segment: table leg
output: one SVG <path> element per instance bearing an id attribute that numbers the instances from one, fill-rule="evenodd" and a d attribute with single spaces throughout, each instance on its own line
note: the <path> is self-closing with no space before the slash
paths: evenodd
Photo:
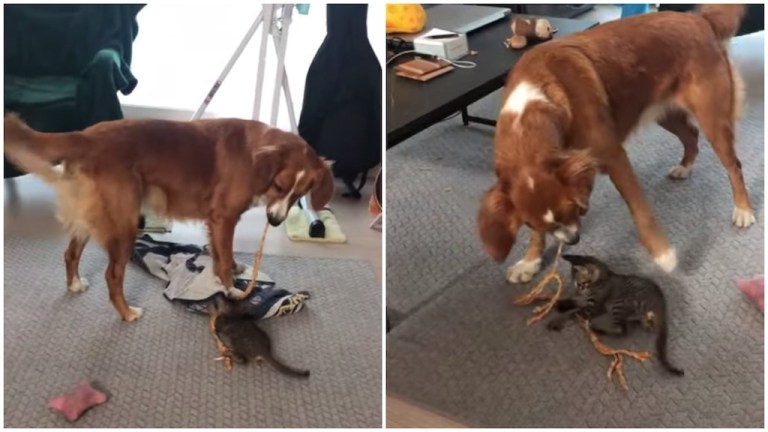
<path id="1" fill-rule="evenodd" d="M 497 123 L 496 120 L 493 120 L 469 115 L 468 111 L 466 106 L 461 109 L 461 113 L 462 121 L 465 126 L 468 126 L 470 122 L 475 123 L 482 124 L 495 127 Z"/>

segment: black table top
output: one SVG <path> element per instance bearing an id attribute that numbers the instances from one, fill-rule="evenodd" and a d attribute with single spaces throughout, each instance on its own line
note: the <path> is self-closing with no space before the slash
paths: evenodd
<path id="1" fill-rule="evenodd" d="M 400 59 L 395 59 L 387 68 L 387 93 L 386 108 L 387 148 L 391 147 L 487 95 L 503 86 L 508 73 L 524 51 L 508 49 L 503 44 L 504 40 L 511 36 L 510 19 L 504 19 L 469 34 L 468 38 L 469 48 L 478 52 L 476 56 L 469 55 L 462 59 L 474 62 L 477 66 L 471 69 L 456 69 L 425 83 L 396 76 L 393 67 Z M 589 20 L 547 18 L 558 31 L 555 35 L 555 39 L 596 26 L 597 22 Z M 405 60 L 413 57 L 407 53 L 399 57 Z"/>

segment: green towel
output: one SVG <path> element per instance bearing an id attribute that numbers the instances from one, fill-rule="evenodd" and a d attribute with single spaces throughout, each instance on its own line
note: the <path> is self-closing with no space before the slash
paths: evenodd
<path id="1" fill-rule="evenodd" d="M 325 238 L 314 238 L 309 236 L 309 222 L 305 213 L 299 207 L 295 206 L 290 209 L 289 214 L 284 224 L 289 239 L 293 241 L 302 241 L 324 243 L 347 243 L 346 235 L 342 231 L 334 215 L 330 210 L 324 209 L 317 212 L 318 216 L 323 222 L 325 226 Z"/>

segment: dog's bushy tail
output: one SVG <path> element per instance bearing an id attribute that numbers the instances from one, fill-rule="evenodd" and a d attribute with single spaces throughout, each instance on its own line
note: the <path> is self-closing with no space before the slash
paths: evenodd
<path id="1" fill-rule="evenodd" d="M 726 40 L 731 38 L 737 32 L 742 19 L 745 14 L 746 9 L 746 5 L 728 4 L 705 4 L 697 7 L 697 12 L 702 18 L 708 22 L 716 36 L 720 40 Z"/>
<path id="2" fill-rule="evenodd" d="M 16 114 L 6 114 L 4 118 L 4 153 L 6 157 L 23 171 L 36 175 L 50 183 L 55 183 L 61 179 L 61 174 L 53 168 L 52 163 L 64 161 L 82 152 L 84 139 L 79 132 L 56 134 L 49 134 L 37 132 L 24 123 L 22 119 Z"/>
<path id="3" fill-rule="evenodd" d="M 745 94 L 746 96 L 745 84 L 738 70 L 728 55 L 729 48 L 728 43 L 729 39 L 734 36 L 737 31 L 746 12 L 746 5 L 730 4 L 706 4 L 697 6 L 697 12 L 702 18 L 708 22 L 718 40 L 720 40 L 729 63 L 729 70 L 732 86 L 732 117 L 734 122 L 739 120 L 742 116 L 744 108 Z"/>

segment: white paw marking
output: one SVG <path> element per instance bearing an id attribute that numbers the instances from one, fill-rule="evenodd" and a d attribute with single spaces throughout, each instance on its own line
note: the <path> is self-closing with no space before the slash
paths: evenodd
<path id="1" fill-rule="evenodd" d="M 515 87 L 515 88 L 507 98 L 502 109 L 502 113 L 522 114 L 524 111 L 528 103 L 532 101 L 547 101 L 547 99 L 540 89 L 527 82 L 523 81 Z"/>
<path id="2" fill-rule="evenodd" d="M 521 260 L 512 266 L 509 267 L 507 271 L 507 280 L 511 283 L 522 283 L 529 282 L 535 274 L 539 271 L 542 259 L 538 258 L 537 259 L 530 261 Z"/>
<path id="3" fill-rule="evenodd" d="M 89 285 L 88 281 L 85 279 L 78 278 L 74 278 L 70 285 L 68 286 L 68 290 L 72 292 L 83 292 L 88 289 Z"/>
<path id="4" fill-rule="evenodd" d="M 748 208 L 746 209 L 741 209 L 735 206 L 732 215 L 732 220 L 733 224 L 740 228 L 746 228 L 755 223 L 756 219 L 752 210 Z"/>
<path id="5" fill-rule="evenodd" d="M 142 309 L 137 307 L 129 306 L 129 315 L 125 321 L 132 322 L 136 320 L 141 317 L 143 313 Z"/>
<path id="6" fill-rule="evenodd" d="M 660 255 L 654 258 L 654 262 L 664 271 L 668 273 L 672 272 L 677 266 L 677 262 L 676 251 L 673 249 L 668 249 L 667 251 Z"/>
<path id="7" fill-rule="evenodd" d="M 232 299 L 239 300 L 243 299 L 244 297 L 244 291 L 242 291 L 233 287 L 228 287 L 226 293 L 227 297 Z"/>
<path id="8" fill-rule="evenodd" d="M 671 169 L 668 175 L 671 179 L 680 180 L 687 179 L 691 173 L 693 165 L 684 166 L 682 165 L 677 165 Z"/>

